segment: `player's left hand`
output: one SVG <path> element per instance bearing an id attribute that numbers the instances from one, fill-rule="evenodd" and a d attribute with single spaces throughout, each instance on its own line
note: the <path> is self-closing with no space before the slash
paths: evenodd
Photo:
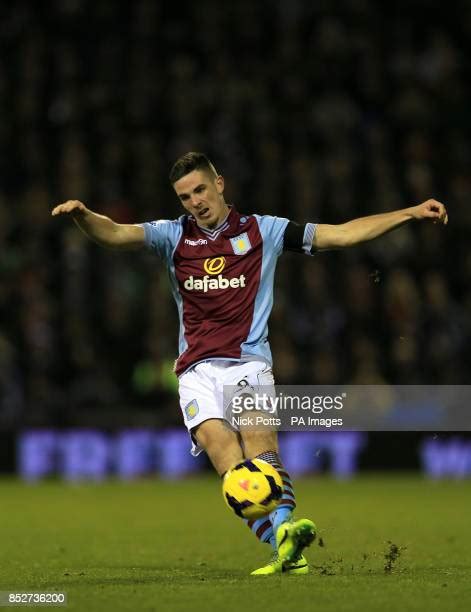
<path id="1" fill-rule="evenodd" d="M 430 199 L 412 208 L 412 213 L 415 219 L 421 220 L 424 219 L 431 219 L 435 223 L 439 223 L 445 225 L 448 223 L 448 217 L 445 205 L 434 199 Z"/>

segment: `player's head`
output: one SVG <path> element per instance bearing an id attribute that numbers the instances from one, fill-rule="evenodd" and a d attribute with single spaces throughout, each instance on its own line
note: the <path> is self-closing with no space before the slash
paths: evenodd
<path id="1" fill-rule="evenodd" d="M 196 152 L 189 152 L 179 158 L 172 167 L 169 177 L 171 183 L 184 208 L 194 216 L 198 224 L 204 227 L 215 227 L 227 216 L 228 208 L 223 197 L 224 185 L 224 179 L 217 172 L 214 166 L 204 153 Z"/>

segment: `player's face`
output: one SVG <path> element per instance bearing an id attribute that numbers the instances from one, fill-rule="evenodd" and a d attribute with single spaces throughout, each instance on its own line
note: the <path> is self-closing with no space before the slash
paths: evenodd
<path id="1" fill-rule="evenodd" d="M 223 196 L 224 186 L 224 180 L 222 176 L 215 176 L 208 172 L 198 170 L 194 170 L 177 181 L 173 185 L 176 193 L 185 209 L 196 218 L 197 224 L 203 227 L 212 228 L 217 226 L 228 215 L 228 208 Z"/>

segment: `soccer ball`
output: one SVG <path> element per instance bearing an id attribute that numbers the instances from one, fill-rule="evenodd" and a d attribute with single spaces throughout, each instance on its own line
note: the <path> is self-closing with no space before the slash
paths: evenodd
<path id="1" fill-rule="evenodd" d="M 282 495 L 282 480 L 276 469 L 267 462 L 259 459 L 253 459 L 244 461 L 236 465 L 227 472 L 223 480 L 223 495 L 227 505 L 240 517 L 248 519 L 257 519 L 270 513 L 277 507 Z"/>

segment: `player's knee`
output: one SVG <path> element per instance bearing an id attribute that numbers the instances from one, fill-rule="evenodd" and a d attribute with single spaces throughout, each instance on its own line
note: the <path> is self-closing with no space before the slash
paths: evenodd
<path id="1" fill-rule="evenodd" d="M 231 430 L 220 421 L 212 420 L 203 423 L 196 429 L 192 432 L 199 444 L 206 452 L 217 472 L 222 475 L 235 464 L 243 460 L 243 455 L 238 436 L 235 432 Z"/>
<path id="2" fill-rule="evenodd" d="M 219 420 L 211 419 L 202 423 L 192 432 L 199 444 L 201 446 L 207 451 L 211 448 L 215 448 L 219 447 L 223 449 L 231 446 L 234 444 L 238 444 L 237 435 Z"/>

